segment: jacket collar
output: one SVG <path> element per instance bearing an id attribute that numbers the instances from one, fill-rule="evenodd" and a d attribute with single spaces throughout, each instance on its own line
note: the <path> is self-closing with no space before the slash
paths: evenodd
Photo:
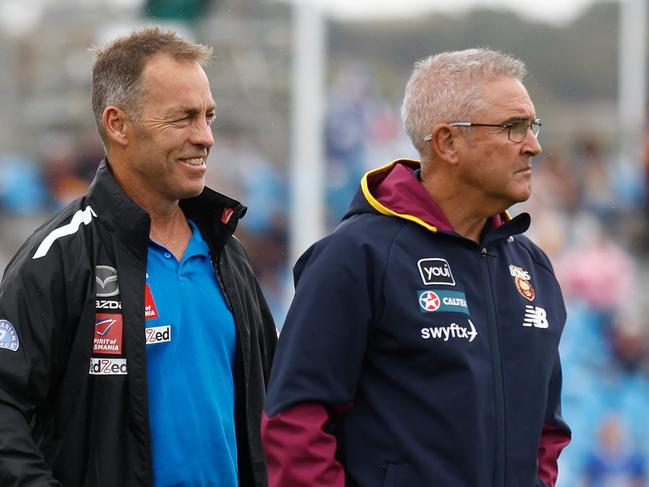
<path id="1" fill-rule="evenodd" d="M 361 192 L 364 202 L 356 198 L 346 216 L 356 213 L 368 212 L 367 204 L 376 212 L 386 215 L 409 220 L 433 232 L 456 233 L 441 209 L 425 189 L 419 180 L 420 162 L 415 160 L 401 159 L 370 171 L 363 176 L 361 183 Z M 522 233 L 528 229 L 530 222 L 530 216 L 525 213 L 518 216 L 512 220 L 508 212 L 503 212 L 488 219 L 481 239 L 483 243 L 489 241 Z"/>
<path id="2" fill-rule="evenodd" d="M 140 207 L 124 192 L 115 179 L 108 162 L 105 158 L 100 164 L 89 190 L 88 197 L 89 204 L 100 220 L 104 222 L 115 236 L 133 246 L 144 251 L 148 243 L 150 228 L 150 218 L 147 212 Z M 179 201 L 180 206 L 188 217 L 196 223 L 204 237 L 210 244 L 211 250 L 218 252 L 235 230 L 239 220 L 245 215 L 247 208 L 237 201 L 205 187 L 203 192 L 197 197 Z"/>

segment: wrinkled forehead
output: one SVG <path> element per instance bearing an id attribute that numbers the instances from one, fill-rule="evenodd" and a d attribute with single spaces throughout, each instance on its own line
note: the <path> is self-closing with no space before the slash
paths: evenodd
<path id="1" fill-rule="evenodd" d="M 208 78 L 202 67 L 195 61 L 177 61 L 167 56 L 160 56 L 149 61 L 143 72 L 142 78 L 148 93 L 148 102 L 160 104 L 160 108 L 166 108 L 180 105 L 198 110 L 203 110 L 214 105 Z"/>
<path id="2" fill-rule="evenodd" d="M 536 112 L 535 107 L 527 90 L 522 82 L 513 78 L 503 78 L 494 80 L 486 81 L 482 86 L 482 100 L 478 114 L 490 113 L 501 118 L 517 118 L 533 120 L 536 116 Z"/>

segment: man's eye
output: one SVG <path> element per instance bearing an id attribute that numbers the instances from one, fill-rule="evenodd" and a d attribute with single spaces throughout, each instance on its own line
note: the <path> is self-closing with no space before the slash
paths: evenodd
<path id="1" fill-rule="evenodd" d="M 511 126 L 511 130 L 517 133 L 525 133 L 527 130 L 529 126 L 529 122 L 525 121 L 518 121 L 510 124 Z"/>
<path id="2" fill-rule="evenodd" d="M 175 124 L 179 125 L 186 124 L 191 120 L 191 117 L 187 116 L 183 117 L 173 120 L 172 123 Z"/>

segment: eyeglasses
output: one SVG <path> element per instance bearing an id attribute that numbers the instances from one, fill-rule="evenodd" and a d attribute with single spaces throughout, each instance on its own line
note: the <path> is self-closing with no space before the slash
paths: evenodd
<path id="1" fill-rule="evenodd" d="M 523 120 L 500 124 L 490 124 L 467 122 L 453 122 L 449 123 L 450 126 L 467 127 L 489 127 L 500 128 L 508 131 L 508 137 L 511 142 L 518 143 L 523 142 L 530 128 L 535 137 L 538 137 L 542 124 L 541 120 L 537 118 L 530 122 L 527 120 Z M 432 133 L 424 137 L 425 142 L 432 140 Z"/>

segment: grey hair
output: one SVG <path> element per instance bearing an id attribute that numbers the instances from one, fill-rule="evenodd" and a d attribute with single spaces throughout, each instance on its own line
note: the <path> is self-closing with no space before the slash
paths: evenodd
<path id="1" fill-rule="evenodd" d="M 99 134 L 104 144 L 108 143 L 102 121 L 103 113 L 107 106 L 120 107 L 136 120 L 139 114 L 139 107 L 149 94 L 149 90 L 142 78 L 142 73 L 148 61 L 157 54 L 165 54 L 177 61 L 195 62 L 203 66 L 211 60 L 212 49 L 204 45 L 191 43 L 180 37 L 176 32 L 155 26 L 148 26 L 127 35 L 119 37 L 102 48 L 96 50 L 96 60 L 93 67 L 92 88 L 92 107 Z"/>
<path id="2" fill-rule="evenodd" d="M 528 71 L 522 61 L 501 52 L 487 48 L 476 48 L 459 51 L 442 52 L 417 61 L 406 86 L 404 98 L 401 108 L 401 116 L 406 131 L 414 146 L 422 156 L 429 154 L 429 146 L 424 139 L 438 123 L 463 120 L 469 118 L 480 109 L 483 98 L 482 86 L 485 82 L 505 78 L 511 78 L 522 81 Z"/>

